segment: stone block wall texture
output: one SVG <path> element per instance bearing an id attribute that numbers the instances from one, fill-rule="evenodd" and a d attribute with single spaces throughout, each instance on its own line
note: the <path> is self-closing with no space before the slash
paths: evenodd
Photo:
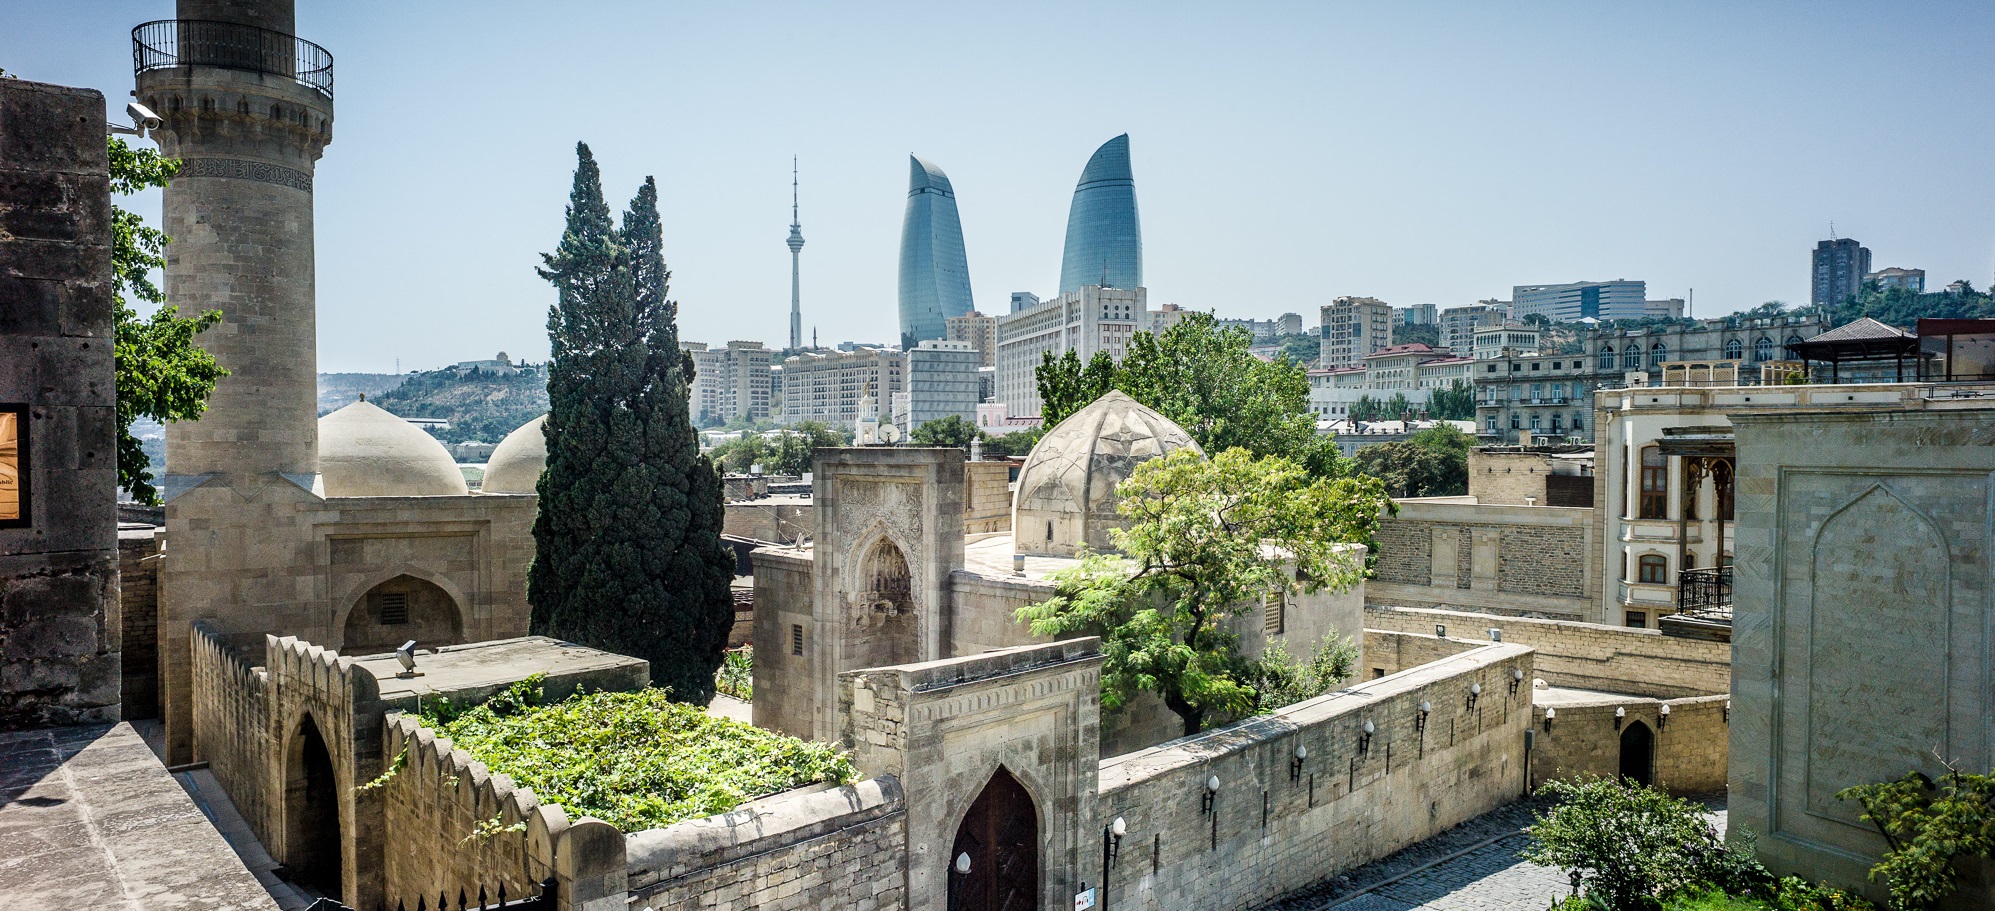
<path id="1" fill-rule="evenodd" d="M 757 908 L 781 911 L 897 911 L 905 907 L 906 820 L 900 783 L 891 774 L 843 786 L 822 785 L 791 791 L 747 804 L 728 813 L 626 836 L 631 908 L 649 910 Z"/>
<path id="2" fill-rule="evenodd" d="M 121 677 L 116 526 L 116 436 L 109 177 L 104 127 L 105 100 L 95 91 L 4 78 L 0 83 L 0 404 L 26 405 L 28 526 L 0 529 L 0 729 L 118 721 Z"/>
<path id="3" fill-rule="evenodd" d="M 1469 495 L 1484 505 L 1527 505 L 1527 498 L 1535 498 L 1536 506 L 1550 506 L 1547 477 L 1554 475 L 1557 462 L 1546 453 L 1494 452 L 1472 449 L 1468 458 L 1469 481 Z"/>
<path id="4" fill-rule="evenodd" d="M 751 707 L 756 726 L 807 739 L 813 736 L 818 712 L 816 702 L 817 676 L 813 661 L 813 647 L 817 632 L 812 615 L 813 567 L 809 552 L 783 548 L 761 548 L 752 553 L 756 610 L 754 614 L 755 692 Z"/>
<path id="5" fill-rule="evenodd" d="M 1656 631 L 1575 622 L 1426 609 L 1367 606 L 1366 629 L 1432 636 L 1437 624 L 1446 626 L 1450 637 L 1482 642 L 1491 627 L 1502 629 L 1502 642 L 1528 645 L 1538 650 L 1537 674 L 1551 685 L 1669 699 L 1729 692 L 1732 681 L 1730 644 L 1671 636 Z"/>
<path id="6" fill-rule="evenodd" d="M 421 897 L 433 904 L 440 893 L 454 899 L 460 890 L 475 902 L 482 886 L 495 901 L 501 883 L 510 898 L 536 894 L 539 882 L 555 874 L 554 842 L 569 828 L 569 820 L 559 805 L 543 804 L 531 789 L 516 786 L 507 775 L 496 774 L 410 715 L 397 713 L 384 721 L 385 750 L 396 770 L 381 786 L 383 810 L 383 892 L 388 906 L 414 907 Z"/>
<path id="7" fill-rule="evenodd" d="M 1099 797 L 1089 833 L 1094 838 L 1119 815 L 1129 829 L 1107 881 L 1109 907 L 1236 909 L 1258 906 L 1335 873 L 1370 861 L 1518 798 L 1525 789 L 1524 732 L 1531 719 L 1528 697 L 1512 697 L 1500 683 L 1518 668 L 1531 675 L 1532 650 L 1515 644 L 1488 645 L 1421 667 L 1362 683 L 1251 720 L 1101 762 Z M 1479 682 L 1484 690 L 1472 710 L 1466 702 L 1469 686 Z M 1101 859 L 1098 852 L 1083 866 L 1094 882 Z M 1221 785 L 1208 806 L 1206 782 L 1215 776 Z M 1360 741 L 1367 719 L 1377 728 L 1368 742 Z M 1432 708 L 1423 721 L 1418 707 L 1424 700 Z M 1306 756 L 1295 764 L 1296 747 L 1306 747 Z"/>
<path id="8" fill-rule="evenodd" d="M 1994 764 L 1991 623 L 1995 623 L 1990 477 L 1995 477 L 1995 412 L 1974 401 L 1935 401 L 1859 413 L 1820 411 L 1733 415 L 1738 467 L 1730 785 L 1731 830 L 1754 830 L 1760 857 L 1770 868 L 1877 893 L 1864 874 L 1886 846 L 1853 805 L 1833 796 L 1845 786 L 1900 778 L 1914 769 L 1938 778 L 1947 763 L 1978 770 Z M 1995 891 L 1984 889 L 1961 901 L 1972 908 L 1995 906 Z"/>
<path id="9" fill-rule="evenodd" d="M 191 691 L 193 699 L 193 752 L 209 765 L 211 771 L 249 827 L 275 856 L 274 844 L 267 840 L 273 834 L 269 771 L 274 750 L 270 735 L 268 672 L 241 657 L 247 643 L 230 641 L 197 622 L 191 633 Z"/>
<path id="10" fill-rule="evenodd" d="M 786 542 L 811 533 L 814 527 L 814 506 L 809 503 L 775 502 L 748 500 L 727 503 L 725 507 L 723 533 L 768 542 Z"/>
<path id="11" fill-rule="evenodd" d="M 1365 633 L 1364 663 L 1358 668 L 1358 680 L 1376 679 L 1481 647 L 1488 643 L 1464 638 L 1437 638 L 1431 632 L 1424 634 L 1368 629 Z"/>
<path id="12" fill-rule="evenodd" d="M 1533 724 L 1537 731 L 1531 758 L 1531 785 L 1534 790 L 1547 781 L 1588 775 L 1614 777 L 1622 773 L 1623 734 L 1638 721 L 1652 733 L 1652 784 L 1679 795 L 1706 794 L 1726 789 L 1727 736 L 1726 707 L 1729 695 L 1664 700 L 1640 698 L 1590 700 L 1582 704 L 1557 704 L 1552 726 L 1546 727 L 1543 706 L 1534 709 Z M 1672 711 L 1666 723 L 1660 723 L 1660 706 L 1668 704 Z M 1625 709 L 1621 727 L 1615 727 L 1614 709 Z"/>
<path id="13" fill-rule="evenodd" d="M 965 534 L 981 534 L 1007 531 L 1011 529 L 1012 496 L 1009 485 L 1011 463 L 1002 461 L 965 462 Z"/>
<path id="14" fill-rule="evenodd" d="M 1375 577 L 1365 590 L 1368 604 L 1438 608 L 1566 619 L 1590 619 L 1599 613 L 1600 574 L 1589 557 L 1599 540 L 1598 517 L 1592 509 L 1476 503 L 1470 498 L 1425 498 L 1399 501 L 1399 515 L 1384 518 L 1376 535 L 1379 551 Z"/>
<path id="15" fill-rule="evenodd" d="M 121 640 L 121 715 L 126 720 L 158 717 L 158 623 L 157 571 L 159 559 L 158 528 L 149 527 L 121 528 L 118 534 L 119 595 Z"/>

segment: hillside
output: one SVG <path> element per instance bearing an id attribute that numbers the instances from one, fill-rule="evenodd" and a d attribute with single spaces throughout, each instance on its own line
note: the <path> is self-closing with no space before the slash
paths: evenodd
<path id="1" fill-rule="evenodd" d="M 407 377 L 398 374 L 349 373 L 319 373 L 317 379 L 317 407 L 321 416 L 357 401 L 360 395 L 377 396 L 399 386 Z"/>
<path id="2" fill-rule="evenodd" d="M 464 372 L 448 369 L 410 374 L 397 388 L 368 396 L 369 401 L 403 418 L 435 418 L 450 421 L 450 427 L 431 432 L 446 444 L 468 441 L 496 443 L 512 431 L 546 412 L 549 406 L 544 377 L 538 369 L 528 368 L 508 377 L 475 370 Z"/>

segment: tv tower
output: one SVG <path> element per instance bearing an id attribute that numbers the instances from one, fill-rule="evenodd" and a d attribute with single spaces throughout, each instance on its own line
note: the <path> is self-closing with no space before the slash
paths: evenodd
<path id="1" fill-rule="evenodd" d="M 800 252 L 805 242 L 800 230 L 797 199 L 797 161 L 793 155 L 793 217 L 787 244 L 792 254 L 792 290 L 789 346 L 793 351 L 802 347 L 800 300 Z"/>

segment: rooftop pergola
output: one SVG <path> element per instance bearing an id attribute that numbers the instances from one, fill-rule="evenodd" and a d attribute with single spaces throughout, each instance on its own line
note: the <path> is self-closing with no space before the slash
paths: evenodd
<path id="1" fill-rule="evenodd" d="M 1831 368 L 1831 383 L 1840 382 L 1840 365 L 1846 362 L 1877 362 L 1889 359 L 1896 365 L 1896 381 L 1904 383 L 1906 362 L 1911 360 L 1916 380 L 1921 356 L 1918 337 L 1915 333 L 1893 327 L 1868 317 L 1862 317 L 1850 323 L 1804 341 L 1787 344 L 1786 348 L 1795 358 L 1810 362 L 1827 362 Z"/>

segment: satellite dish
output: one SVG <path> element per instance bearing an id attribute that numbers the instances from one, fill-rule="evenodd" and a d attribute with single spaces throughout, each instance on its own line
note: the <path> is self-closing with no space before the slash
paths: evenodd
<path id="1" fill-rule="evenodd" d="M 879 431 L 879 437 L 882 442 L 890 445 L 898 443 L 901 438 L 901 431 L 896 425 L 889 423 L 880 426 Z"/>

